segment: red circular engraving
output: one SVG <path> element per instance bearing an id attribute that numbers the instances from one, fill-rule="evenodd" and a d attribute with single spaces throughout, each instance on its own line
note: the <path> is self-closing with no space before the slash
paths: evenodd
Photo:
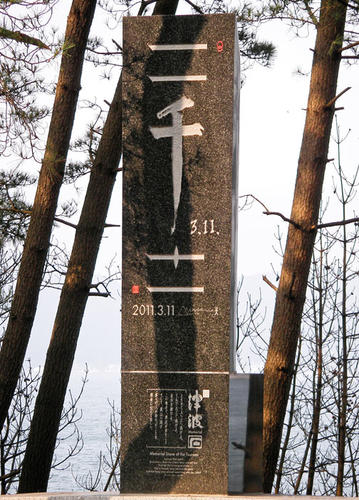
<path id="1" fill-rule="evenodd" d="M 217 50 L 220 54 L 223 50 L 224 46 L 223 41 L 219 40 L 217 43 Z"/>

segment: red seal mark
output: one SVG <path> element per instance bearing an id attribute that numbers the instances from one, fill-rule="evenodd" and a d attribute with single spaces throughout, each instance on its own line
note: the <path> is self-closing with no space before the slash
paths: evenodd
<path id="1" fill-rule="evenodd" d="M 218 53 L 221 53 L 223 51 L 224 45 L 222 40 L 218 40 L 220 41 L 217 41 L 217 49 Z"/>
<path id="2" fill-rule="evenodd" d="M 132 292 L 132 294 L 138 294 L 140 293 L 140 289 L 139 285 L 133 285 L 131 290 Z"/>

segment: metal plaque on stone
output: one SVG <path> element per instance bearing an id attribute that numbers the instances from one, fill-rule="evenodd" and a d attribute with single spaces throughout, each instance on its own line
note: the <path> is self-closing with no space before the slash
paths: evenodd
<path id="1" fill-rule="evenodd" d="M 228 450 L 229 374 L 232 369 L 235 289 L 235 280 L 236 174 L 239 71 L 235 15 L 128 17 L 124 19 L 123 118 L 124 127 L 123 180 L 122 388 L 121 459 L 121 493 L 202 493 L 223 494 L 228 492 Z"/>

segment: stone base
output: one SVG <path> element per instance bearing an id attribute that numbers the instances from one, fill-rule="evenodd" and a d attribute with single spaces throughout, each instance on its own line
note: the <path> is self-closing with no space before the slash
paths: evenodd
<path id="1" fill-rule="evenodd" d="M 231 374 L 229 388 L 229 431 L 228 454 L 228 494 L 251 493 L 258 493 L 263 490 L 262 435 L 263 426 L 262 422 L 263 408 L 263 374 Z"/>
<path id="2" fill-rule="evenodd" d="M 160 384 L 156 373 L 122 373 L 122 406 L 121 411 L 122 423 L 121 457 L 121 493 L 132 494 L 160 494 L 168 492 L 182 494 L 220 494 L 227 493 L 228 475 L 228 374 L 198 374 L 182 373 L 162 374 Z"/>
<path id="3" fill-rule="evenodd" d="M 9 497 L 21 500 L 106 500 L 190 500 L 214 500 L 268 500 L 272 495 L 259 494 L 234 496 L 220 495 L 155 495 L 123 494 L 116 494 L 109 492 L 104 493 L 96 492 L 70 492 L 46 493 L 21 494 L 17 495 L 0 495 L 0 497 L 4 500 Z M 300 496 L 301 500 L 318 500 L 318 497 L 314 496 Z M 291 500 L 295 497 L 284 495 L 279 497 L 282 500 Z M 321 496 L 321 500 L 332 499 L 334 497 L 326 496 Z M 345 498 L 350 499 L 350 497 Z"/>

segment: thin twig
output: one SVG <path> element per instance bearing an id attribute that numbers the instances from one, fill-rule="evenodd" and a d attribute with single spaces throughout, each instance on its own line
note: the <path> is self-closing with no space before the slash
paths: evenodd
<path id="1" fill-rule="evenodd" d="M 192 8 L 200 14 L 204 14 L 204 12 L 196 5 L 190 0 L 185 0 Z"/>
<path id="2" fill-rule="evenodd" d="M 112 38 L 112 41 L 119 51 L 123 52 L 123 48 L 122 47 L 117 41 Z"/>
<path id="3" fill-rule="evenodd" d="M 5 212 L 10 212 L 19 213 L 23 215 L 30 216 L 32 212 L 29 210 L 18 209 L 15 207 L 0 207 L 0 211 Z"/>
<path id="4" fill-rule="evenodd" d="M 278 289 L 277 288 L 265 275 L 262 275 L 262 277 L 263 281 L 267 284 L 268 284 L 276 293 Z"/>
<path id="5" fill-rule="evenodd" d="M 75 229 L 77 229 L 77 225 L 70 222 L 64 220 L 57 217 L 54 217 L 54 219 L 55 221 L 71 227 Z"/>
<path id="6" fill-rule="evenodd" d="M 318 26 L 318 20 L 310 6 L 308 0 L 304 0 L 304 2 L 305 8 L 310 18 L 314 25 L 314 26 Z"/>
<path id="7" fill-rule="evenodd" d="M 283 220 L 293 225 L 296 229 L 304 231 L 305 230 L 301 225 L 290 219 L 286 217 L 282 214 L 278 212 L 265 211 L 263 214 L 268 215 L 274 215 L 279 216 Z"/>
<path id="8" fill-rule="evenodd" d="M 120 459 L 120 455 L 121 449 L 119 449 L 117 453 L 115 461 L 107 479 L 106 483 L 104 487 L 104 491 L 108 491 L 107 490 L 110 485 L 110 483 L 112 478 L 115 474 Z"/>
<path id="9" fill-rule="evenodd" d="M 346 88 L 336 96 L 329 101 L 325 106 L 325 108 L 329 108 L 345 93 L 351 89 L 351 87 L 348 87 Z"/>
<path id="10" fill-rule="evenodd" d="M 97 55 L 106 55 L 104 56 L 117 55 L 122 53 L 118 51 L 107 51 L 103 52 L 101 51 L 97 51 L 88 47 L 87 48 L 88 51 Z"/>
<path id="11" fill-rule="evenodd" d="M 298 229 L 304 231 L 304 229 L 301 225 L 290 219 L 286 217 L 282 214 L 278 212 L 275 212 L 269 211 L 265 204 L 260 200 L 253 195 L 251 194 L 247 194 L 239 197 L 240 198 L 246 198 L 250 197 L 252 198 L 260 204 L 265 210 L 262 214 L 269 215 L 275 215 L 279 216 L 283 220 L 291 224 Z"/>
<path id="12" fill-rule="evenodd" d="M 340 50 L 339 48 L 339 52 L 343 52 L 344 51 L 352 48 L 358 45 L 359 45 L 359 41 L 355 41 L 357 42 L 354 42 L 346 46 L 341 48 Z"/>
<path id="13" fill-rule="evenodd" d="M 20 473 L 20 469 L 16 469 L 8 473 L 1 476 L 0 477 L 0 481 L 2 481 L 13 477 L 19 474 Z"/>
<path id="14" fill-rule="evenodd" d="M 260 204 L 265 210 L 266 211 L 268 211 L 268 209 L 264 203 L 253 195 L 251 194 L 246 194 L 239 197 L 240 198 L 246 198 L 250 197 L 252 198 Z"/>
<path id="15" fill-rule="evenodd" d="M 352 223 L 358 223 L 359 221 L 359 217 L 354 217 L 356 218 L 347 219 L 345 220 L 332 222 L 328 223 L 318 224 L 317 226 L 313 226 L 312 229 L 320 229 L 330 227 L 346 225 Z"/>

